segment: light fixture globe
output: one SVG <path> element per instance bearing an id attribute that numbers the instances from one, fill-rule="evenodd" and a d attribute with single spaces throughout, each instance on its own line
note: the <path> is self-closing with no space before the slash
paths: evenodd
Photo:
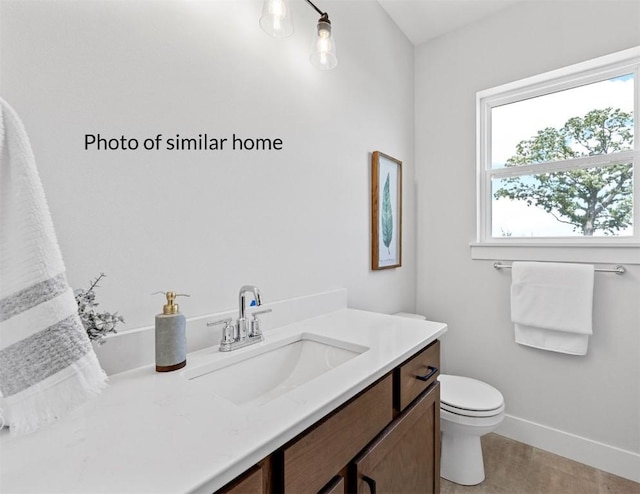
<path id="1" fill-rule="evenodd" d="M 332 34 L 332 27 L 327 13 L 322 11 L 310 0 L 304 0 L 321 16 L 316 27 L 310 61 L 316 68 L 323 70 L 333 69 L 337 65 L 337 61 L 335 43 Z M 288 3 L 288 0 L 264 0 L 262 14 L 259 22 L 263 31 L 272 36 L 278 38 L 284 38 L 290 36 L 293 32 L 293 25 Z"/>
<path id="2" fill-rule="evenodd" d="M 330 70 L 337 66 L 337 59 L 334 39 L 332 36 L 331 23 L 326 13 L 321 16 L 318 22 L 312 48 L 312 52 L 310 56 L 310 62 L 317 68 L 323 70 Z"/>
<path id="3" fill-rule="evenodd" d="M 277 38 L 285 38 L 293 35 L 293 23 L 288 4 L 288 0 L 264 0 L 263 6 L 262 15 L 259 21 L 262 30 L 271 36 Z"/>

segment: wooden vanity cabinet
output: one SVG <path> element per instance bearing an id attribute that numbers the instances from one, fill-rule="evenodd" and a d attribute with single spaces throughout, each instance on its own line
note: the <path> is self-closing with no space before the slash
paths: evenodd
<path id="1" fill-rule="evenodd" d="M 413 356 L 401 364 L 393 371 L 394 383 L 394 407 L 398 412 L 402 412 L 409 404 L 423 392 L 436 382 L 439 374 L 440 364 L 440 341 L 436 340 L 424 349 Z"/>
<path id="2" fill-rule="evenodd" d="M 414 493 L 438 494 L 440 489 L 440 387 L 437 379 L 440 363 L 440 344 L 438 340 L 418 352 L 369 387 L 287 443 L 237 479 L 217 492 L 227 494 L 343 494 L 347 493 L 398 494 Z"/>
<path id="3" fill-rule="evenodd" d="M 392 403 L 392 376 L 388 375 L 334 412 L 284 447 L 283 454 L 283 490 L 285 494 L 317 493 L 337 474 L 371 441 L 393 420 Z"/>
<path id="4" fill-rule="evenodd" d="M 350 482 L 349 492 L 355 492 L 359 494 L 410 493 L 437 494 L 440 490 L 439 482 L 440 434 L 439 383 L 435 383 L 432 387 L 407 408 L 355 459 L 350 468 Z"/>
<path id="5" fill-rule="evenodd" d="M 265 480 L 263 476 L 263 469 L 262 465 L 256 465 L 217 492 L 217 494 L 266 494 L 265 485 Z"/>
<path id="6" fill-rule="evenodd" d="M 252 467 L 220 489 L 215 492 L 215 494 L 267 494 L 280 491 L 274 482 L 273 474 L 274 470 L 273 461 L 275 455 L 270 455 Z"/>
<path id="7" fill-rule="evenodd" d="M 343 476 L 338 475 L 331 480 L 318 494 L 346 494 L 346 485 L 345 480 Z"/>

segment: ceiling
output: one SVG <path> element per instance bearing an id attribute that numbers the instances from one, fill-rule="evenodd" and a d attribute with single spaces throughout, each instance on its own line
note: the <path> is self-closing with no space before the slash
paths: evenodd
<path id="1" fill-rule="evenodd" d="M 418 45 L 443 34 L 457 29 L 503 9 L 507 8 L 523 0 L 378 0 L 379 3 L 414 45 Z"/>

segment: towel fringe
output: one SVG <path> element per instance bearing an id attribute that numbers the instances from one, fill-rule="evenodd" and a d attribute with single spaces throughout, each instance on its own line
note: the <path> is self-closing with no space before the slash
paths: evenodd
<path id="1" fill-rule="evenodd" d="M 11 396 L 2 398 L 4 409 L 2 413 L 6 425 L 10 426 L 10 435 L 15 436 L 33 432 L 43 425 L 54 421 L 62 415 L 84 403 L 88 399 L 97 396 L 107 385 L 107 376 L 100 366 L 95 353 L 91 351 L 65 370 L 31 387 L 24 391 Z M 54 387 L 52 381 L 57 381 Z"/>

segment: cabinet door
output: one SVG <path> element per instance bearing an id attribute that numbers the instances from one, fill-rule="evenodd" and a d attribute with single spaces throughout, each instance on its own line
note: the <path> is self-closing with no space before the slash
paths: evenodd
<path id="1" fill-rule="evenodd" d="M 341 476 L 336 476 L 317 494 L 345 494 L 345 479 Z"/>
<path id="2" fill-rule="evenodd" d="M 284 478 L 284 494 L 316 494 L 337 474 L 393 420 L 392 401 L 392 376 L 388 375 L 306 432 L 285 447 L 283 452 Z"/>
<path id="3" fill-rule="evenodd" d="M 398 494 L 417 493 L 438 494 L 440 489 L 440 426 L 439 383 L 436 382 L 386 428 L 377 439 L 360 454 L 353 463 L 350 470 L 350 489 L 360 494 Z"/>

